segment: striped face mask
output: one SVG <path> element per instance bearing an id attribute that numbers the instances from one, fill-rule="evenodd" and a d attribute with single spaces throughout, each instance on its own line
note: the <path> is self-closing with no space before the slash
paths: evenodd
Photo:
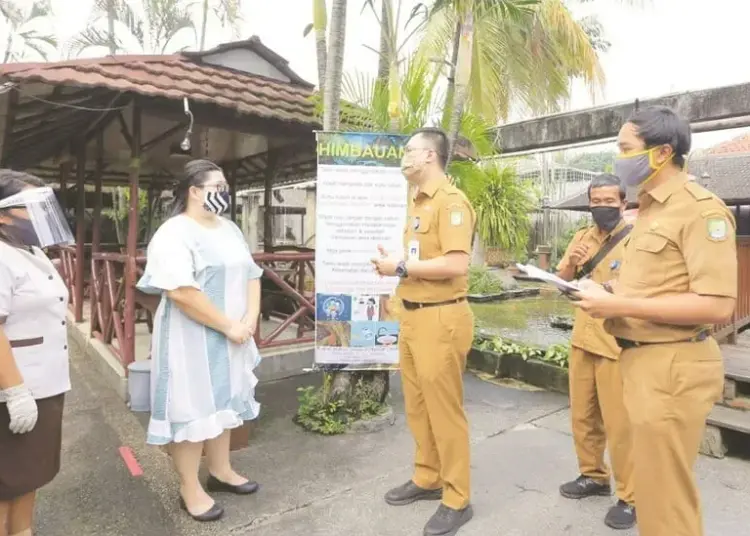
<path id="1" fill-rule="evenodd" d="M 203 206 L 207 211 L 217 215 L 221 215 L 229 209 L 230 205 L 230 195 L 228 191 L 207 191 L 205 193 Z"/>

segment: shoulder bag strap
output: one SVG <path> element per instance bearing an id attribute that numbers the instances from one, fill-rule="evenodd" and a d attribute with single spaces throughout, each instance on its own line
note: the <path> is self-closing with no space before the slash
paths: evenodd
<path id="1" fill-rule="evenodd" d="M 618 243 L 622 241 L 629 233 L 633 227 L 632 225 L 627 225 L 615 235 L 611 236 L 610 240 L 605 243 L 594 256 L 585 263 L 577 274 L 576 279 L 581 279 L 586 277 L 591 274 L 596 267 Z"/>

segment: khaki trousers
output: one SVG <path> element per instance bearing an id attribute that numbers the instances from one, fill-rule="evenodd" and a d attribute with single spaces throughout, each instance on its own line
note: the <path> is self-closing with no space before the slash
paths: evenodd
<path id="1" fill-rule="evenodd" d="M 463 374 L 473 338 L 473 315 L 467 302 L 448 305 L 402 311 L 400 317 L 400 367 L 402 375 L 407 421 L 416 444 L 413 480 L 417 486 L 427 489 L 443 488 L 443 504 L 454 509 L 462 509 L 470 503 L 470 451 L 468 423 L 463 404 Z"/>
<path id="2" fill-rule="evenodd" d="M 615 360 L 585 351 L 579 348 L 572 347 L 569 365 L 569 378 L 572 427 L 574 442 L 581 474 L 594 479 L 610 482 L 610 471 L 604 459 L 605 449 L 608 444 L 616 488 L 616 496 L 630 505 L 634 504 L 633 462 L 631 444 L 630 424 L 623 398 L 623 384 L 619 363 Z"/>
<path id="3" fill-rule="evenodd" d="M 638 527 L 640 536 L 704 536 L 699 495 L 694 474 L 694 465 L 697 458 L 707 416 L 722 394 L 724 379 L 723 361 L 718 345 L 713 338 L 700 342 L 647 345 L 622 351 L 621 358 L 625 404 L 631 420 L 633 444 L 635 493 L 638 503 Z"/>

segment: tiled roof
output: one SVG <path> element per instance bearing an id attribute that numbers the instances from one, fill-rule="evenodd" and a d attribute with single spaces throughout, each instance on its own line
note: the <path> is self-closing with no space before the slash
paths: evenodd
<path id="1" fill-rule="evenodd" d="M 246 115 L 297 123 L 316 125 L 314 105 L 310 101 L 312 87 L 285 67 L 285 60 L 271 52 L 275 57 L 268 56 L 267 50 L 256 37 L 247 41 L 232 44 L 199 54 L 189 53 L 171 55 L 113 56 L 53 63 L 0 64 L 0 81 L 21 83 L 42 82 L 50 84 L 107 89 L 175 100 L 180 100 L 186 97 L 192 101 L 212 104 Z M 271 62 L 293 81 L 287 82 L 206 64 L 202 60 L 206 55 L 223 51 L 228 47 L 247 48 Z"/>
<path id="2" fill-rule="evenodd" d="M 697 181 L 730 205 L 737 204 L 750 204 L 750 153 L 733 155 L 724 153 L 724 155 L 712 156 L 706 156 L 699 158 L 691 158 L 688 162 L 688 171 Z M 588 210 L 588 199 L 586 191 L 564 200 L 551 207 L 560 210 Z M 631 207 L 637 206 L 636 189 L 629 189 L 627 198 Z"/>
<path id="3" fill-rule="evenodd" d="M 742 135 L 717 145 L 708 150 L 707 154 L 712 155 L 739 154 L 750 154 L 750 134 L 744 134 Z"/>

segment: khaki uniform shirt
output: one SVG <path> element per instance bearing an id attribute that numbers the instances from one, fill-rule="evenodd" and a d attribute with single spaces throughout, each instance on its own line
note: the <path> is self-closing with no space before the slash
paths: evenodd
<path id="1" fill-rule="evenodd" d="M 612 359 L 618 359 L 620 351 L 613 336 L 609 335 L 604 329 L 604 320 L 594 318 L 587 313 L 580 309 L 576 309 L 575 318 L 571 341 L 571 345 L 594 354 Z M 605 234 L 600 231 L 596 225 L 578 231 L 570 243 L 563 257 L 557 267 L 558 271 L 568 265 L 571 252 L 579 243 L 588 246 L 589 255 L 576 265 L 576 270 L 580 270 L 587 261 L 594 256 L 611 238 L 622 230 L 627 224 L 622 220 L 611 233 Z M 600 284 L 616 279 L 622 262 L 626 238 L 619 242 L 596 266 L 589 276 L 594 281 Z"/>
<path id="2" fill-rule="evenodd" d="M 409 207 L 404 234 L 405 260 L 428 260 L 443 256 L 450 252 L 464 252 L 471 255 L 473 237 L 476 218 L 475 213 L 464 193 L 444 178 L 430 181 L 418 192 Z M 432 303 L 446 301 L 466 296 L 468 292 L 468 275 L 442 280 L 432 280 L 420 279 L 409 276 L 400 281 L 396 293 L 403 300 L 419 303 Z"/>
<path id="3" fill-rule="evenodd" d="M 639 195 L 639 215 L 625 245 L 625 254 L 617 286 L 617 293 L 632 298 L 652 298 L 687 293 L 703 295 L 736 298 L 738 278 L 736 243 L 736 228 L 733 215 L 719 198 L 684 175 Z M 605 329 L 615 337 L 638 342 L 675 342 L 689 339 L 711 326 L 681 326 L 664 324 L 629 318 L 616 318 L 605 321 Z"/>

